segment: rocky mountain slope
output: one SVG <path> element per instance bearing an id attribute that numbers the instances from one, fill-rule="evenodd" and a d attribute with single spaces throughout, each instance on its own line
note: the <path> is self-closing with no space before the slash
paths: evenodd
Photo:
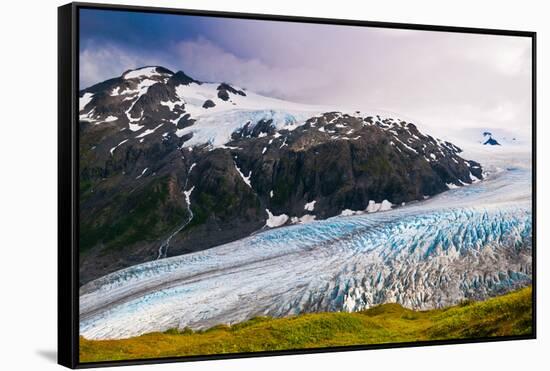
<path id="1" fill-rule="evenodd" d="M 82 284 L 116 270 L 147 261 L 201 250 L 242 238 L 262 229 L 295 223 L 304 223 L 337 215 L 380 211 L 412 202 L 483 179 L 480 164 L 460 157 L 460 148 L 420 132 L 414 124 L 403 120 L 355 111 L 351 112 L 293 103 L 258 95 L 225 83 L 202 83 L 181 72 L 174 73 L 162 67 L 143 67 L 80 91 L 80 280 Z"/>

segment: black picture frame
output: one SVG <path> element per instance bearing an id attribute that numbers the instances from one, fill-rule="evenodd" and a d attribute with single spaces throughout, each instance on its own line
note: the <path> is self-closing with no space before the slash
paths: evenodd
<path id="1" fill-rule="evenodd" d="M 380 22 L 290 16 L 165 8 L 87 3 L 71 3 L 58 8 L 58 363 L 69 368 L 85 368 L 145 364 L 272 356 L 377 349 L 517 340 L 536 339 L 536 273 L 537 269 L 536 250 L 536 92 L 536 32 L 447 26 Z M 529 335 L 429 341 L 349 346 L 307 349 L 176 357 L 152 359 L 129 360 L 83 363 L 79 362 L 78 283 L 78 265 L 79 207 L 78 192 L 79 174 L 78 153 L 79 137 L 78 133 L 79 51 L 79 9 L 98 9 L 131 12 L 142 12 L 262 20 L 339 25 L 462 33 L 475 34 L 516 36 L 531 38 L 532 46 L 532 190 L 533 210 L 532 263 L 533 310 L 532 323 L 533 333 Z"/>

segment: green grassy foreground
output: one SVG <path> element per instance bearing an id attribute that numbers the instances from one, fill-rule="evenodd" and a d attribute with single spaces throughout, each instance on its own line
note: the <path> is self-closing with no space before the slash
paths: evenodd
<path id="1" fill-rule="evenodd" d="M 199 332 L 170 330 L 164 333 L 152 333 L 128 339 L 93 341 L 80 337 L 80 362 L 87 362 L 214 354 L 329 347 L 334 346 L 357 345 L 449 339 L 459 339 L 514 335 L 527 335 L 532 333 L 532 288 L 528 287 L 518 291 L 481 302 L 469 302 L 443 309 L 424 311 L 415 311 L 404 308 L 397 304 L 385 304 L 361 312 L 351 313 L 314 313 L 285 318 L 260 317 L 232 326 L 217 326 L 208 330 Z"/>

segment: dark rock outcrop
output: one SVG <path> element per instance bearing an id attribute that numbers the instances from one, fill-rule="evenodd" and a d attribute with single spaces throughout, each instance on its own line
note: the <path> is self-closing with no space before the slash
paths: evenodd
<path id="1" fill-rule="evenodd" d="M 246 96 L 246 94 L 244 91 L 233 88 L 233 87 L 226 83 L 221 83 L 217 88 L 218 92 L 217 97 L 227 102 L 230 98 L 229 93 L 236 94 L 234 95 Z"/>
<path id="2" fill-rule="evenodd" d="M 205 101 L 202 106 L 204 108 L 210 108 L 215 107 L 215 103 L 211 100 L 209 99 Z"/>
<path id="3" fill-rule="evenodd" d="M 482 144 L 487 145 L 500 145 L 500 143 L 498 141 L 491 137 L 490 137 Z"/>

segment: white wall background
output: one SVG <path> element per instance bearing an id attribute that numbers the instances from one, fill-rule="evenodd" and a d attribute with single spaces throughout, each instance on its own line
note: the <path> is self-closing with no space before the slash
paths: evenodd
<path id="1" fill-rule="evenodd" d="M 4 370 L 48 370 L 61 368 L 55 364 L 56 344 L 56 130 L 57 6 L 64 4 L 60 0 L 11 1 L 3 2 L 0 23 L 0 206 L 0 350 L 0 368 Z M 526 30 L 538 32 L 538 185 L 538 340 L 337 353 L 129 367 L 125 369 L 190 370 L 333 370 L 342 368 L 428 370 L 463 370 L 468 369 L 529 370 L 542 369 L 550 347 L 550 335 L 548 311 L 549 254 L 545 252 L 550 237 L 545 227 L 549 221 L 548 167 L 544 164 L 550 159 L 550 132 L 546 126 L 548 97 L 550 56 L 550 25 L 545 2 L 538 0 L 448 0 L 409 0 L 365 1 L 343 0 L 332 2 L 285 0 L 254 1 L 248 0 L 153 0 L 117 1 L 128 4 L 335 18 Z"/>

